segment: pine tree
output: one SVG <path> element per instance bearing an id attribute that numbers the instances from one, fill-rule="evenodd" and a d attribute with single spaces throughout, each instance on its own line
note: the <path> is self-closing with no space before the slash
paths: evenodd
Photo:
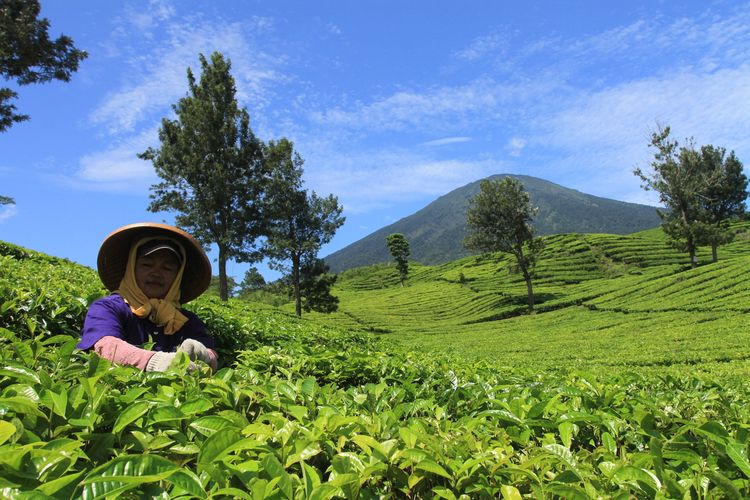
<path id="1" fill-rule="evenodd" d="M 409 270 L 408 258 L 410 254 L 410 249 L 408 241 L 402 233 L 395 233 L 388 236 L 386 240 L 389 250 L 395 262 L 399 275 L 402 288 L 408 276 Z"/>
<path id="2" fill-rule="evenodd" d="M 274 268 L 287 273 L 293 292 L 296 314 L 301 317 L 302 311 L 301 268 L 305 263 L 314 261 L 322 245 L 328 243 L 345 220 L 341 215 L 342 209 L 335 196 L 321 197 L 314 192 L 308 193 L 302 186 L 302 166 L 304 162 L 299 154 L 294 151 L 292 142 L 282 138 L 279 142 L 269 142 L 265 152 L 267 168 L 272 178 L 268 202 L 268 228 L 264 250 Z"/>
<path id="3" fill-rule="evenodd" d="M 250 129 L 247 109 L 238 107 L 234 80 L 231 74 L 231 62 L 218 52 L 211 55 L 210 61 L 200 54 L 201 72 L 200 81 L 196 80 L 189 67 L 187 71 L 189 94 L 173 106 L 177 119 L 163 119 L 159 134 L 161 144 L 159 149 L 150 148 L 138 157 L 152 161 L 157 174 L 163 181 L 151 187 L 151 203 L 148 208 L 153 212 L 164 211 L 177 212 L 176 223 L 191 233 L 204 244 L 215 244 L 218 249 L 219 283 L 220 298 L 225 301 L 229 295 L 226 267 L 227 260 L 232 259 L 242 262 L 257 262 L 262 257 L 255 243 L 264 230 L 262 209 L 269 178 L 264 168 L 262 152 L 263 146 Z"/>

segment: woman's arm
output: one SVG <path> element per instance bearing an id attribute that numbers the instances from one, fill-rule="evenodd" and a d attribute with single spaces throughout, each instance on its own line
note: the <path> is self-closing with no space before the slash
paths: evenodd
<path id="1" fill-rule="evenodd" d="M 116 364 L 136 367 L 142 370 L 146 370 L 148 364 L 155 352 L 136 347 L 121 339 L 113 336 L 104 336 L 95 343 L 93 347 L 95 352 L 100 356 Z"/>

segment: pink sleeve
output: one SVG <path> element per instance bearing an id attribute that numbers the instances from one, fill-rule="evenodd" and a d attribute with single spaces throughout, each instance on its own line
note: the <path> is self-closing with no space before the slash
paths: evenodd
<path id="1" fill-rule="evenodd" d="M 96 353 L 100 356 L 116 364 L 136 367 L 144 371 L 149 361 L 155 352 L 136 347 L 121 339 L 111 336 L 104 336 L 95 343 L 93 347 Z"/>

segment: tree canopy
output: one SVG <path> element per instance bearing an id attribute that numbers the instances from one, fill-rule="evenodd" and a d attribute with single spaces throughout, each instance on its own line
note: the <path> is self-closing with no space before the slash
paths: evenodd
<path id="1" fill-rule="evenodd" d="M 151 148 L 138 156 L 142 159 L 150 160 L 162 182 L 151 186 L 151 211 L 176 211 L 176 223 L 190 232 L 205 245 L 214 244 L 218 247 L 219 283 L 221 300 L 226 300 L 229 294 L 226 267 L 227 259 L 234 259 L 243 262 L 255 262 L 262 258 L 255 241 L 264 233 L 263 208 L 269 177 L 264 168 L 263 145 L 250 129 L 248 111 L 238 106 L 234 79 L 231 75 L 231 62 L 217 52 L 211 55 L 210 61 L 200 54 L 201 80 L 197 81 L 189 67 L 187 73 L 189 94 L 173 106 L 176 116 L 174 120 L 163 118 L 159 133 L 160 145 L 159 149 Z"/>
<path id="2" fill-rule="evenodd" d="M 687 252 L 692 267 L 697 266 L 696 252 L 699 245 L 712 245 L 713 257 L 717 261 L 716 246 L 730 242 L 733 237 L 728 227 L 728 218 L 742 214 L 747 196 L 747 179 L 742 171 L 742 165 L 732 152 L 727 158 L 724 149 L 709 145 L 696 149 L 691 139 L 686 146 L 680 147 L 678 142 L 670 138 L 670 127 L 666 126 L 652 133 L 650 145 L 656 150 L 648 172 L 638 168 L 633 171 L 643 181 L 642 188 L 659 192 L 659 199 L 666 210 L 658 210 L 664 231 L 675 248 Z"/>
<path id="3" fill-rule="evenodd" d="M 468 248 L 484 253 L 504 252 L 514 255 L 516 265 L 510 271 L 518 271 L 522 274 L 527 286 L 528 309 L 533 310 L 535 302 L 532 283 L 533 268 L 543 245 L 543 241 L 535 237 L 531 223 L 536 212 L 530 201 L 529 196 L 520 181 L 509 177 L 501 179 L 485 180 L 480 183 L 480 192 L 469 200 L 467 215 L 468 234 L 464 243 Z"/>
<path id="4" fill-rule="evenodd" d="M 391 254 L 394 259 L 399 275 L 400 281 L 402 287 L 408 277 L 409 269 L 408 258 L 410 254 L 410 249 L 408 241 L 404 235 L 400 233 L 393 233 L 388 236 L 386 240 L 387 245 Z"/>
<path id="5" fill-rule="evenodd" d="M 321 247 L 330 241 L 336 231 L 344 222 L 345 218 L 341 215 L 342 209 L 335 196 L 320 197 L 314 192 L 310 193 L 302 187 L 302 157 L 294 150 L 292 141 L 284 139 L 277 142 L 270 141 L 266 149 L 267 168 L 272 174 L 268 202 L 268 226 L 264 251 L 275 269 L 288 273 L 294 296 L 296 315 L 301 316 L 303 307 L 301 282 L 303 266 L 314 262 Z"/>
<path id="6" fill-rule="evenodd" d="M 76 48 L 73 41 L 70 37 L 63 35 L 54 40 L 50 39 L 48 31 L 50 26 L 49 20 L 45 18 L 38 19 L 41 8 L 39 0 L 0 0 L 0 75 L 7 81 L 14 81 L 21 86 L 31 84 L 48 82 L 52 80 L 69 81 L 72 74 L 78 70 L 79 63 L 87 57 L 87 53 Z M 15 105 L 10 102 L 18 97 L 18 93 L 7 87 L 0 87 L 0 133 L 6 130 L 16 123 L 30 119 L 28 115 L 17 113 Z"/>

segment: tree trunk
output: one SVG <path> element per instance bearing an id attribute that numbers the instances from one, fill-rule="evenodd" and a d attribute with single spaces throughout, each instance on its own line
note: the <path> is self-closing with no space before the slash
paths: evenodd
<path id="1" fill-rule="evenodd" d="M 718 263 L 718 246 L 716 243 L 712 243 L 712 262 L 716 263 L 717 261 Z"/>
<path id="2" fill-rule="evenodd" d="M 527 294 L 529 309 L 529 311 L 533 311 L 535 303 L 535 299 L 533 291 L 531 275 L 523 251 L 523 245 L 519 243 L 514 253 L 515 253 L 518 265 L 521 271 L 527 286 Z"/>
<path id="3" fill-rule="evenodd" d="M 295 305 L 295 311 L 297 316 L 301 318 L 302 312 L 301 300 L 300 281 L 300 256 L 295 254 L 292 257 L 292 278 L 294 291 Z"/>
<path id="4" fill-rule="evenodd" d="M 226 267 L 226 249 L 223 245 L 219 245 L 219 256 L 218 260 L 219 270 L 219 290 L 220 300 L 224 301 L 228 301 L 228 289 Z"/>
<path id="5" fill-rule="evenodd" d="M 535 299 L 532 286 L 532 282 L 531 277 L 527 270 L 525 268 L 523 274 L 526 282 L 527 288 L 528 299 L 529 311 L 533 311 L 535 303 Z"/>

